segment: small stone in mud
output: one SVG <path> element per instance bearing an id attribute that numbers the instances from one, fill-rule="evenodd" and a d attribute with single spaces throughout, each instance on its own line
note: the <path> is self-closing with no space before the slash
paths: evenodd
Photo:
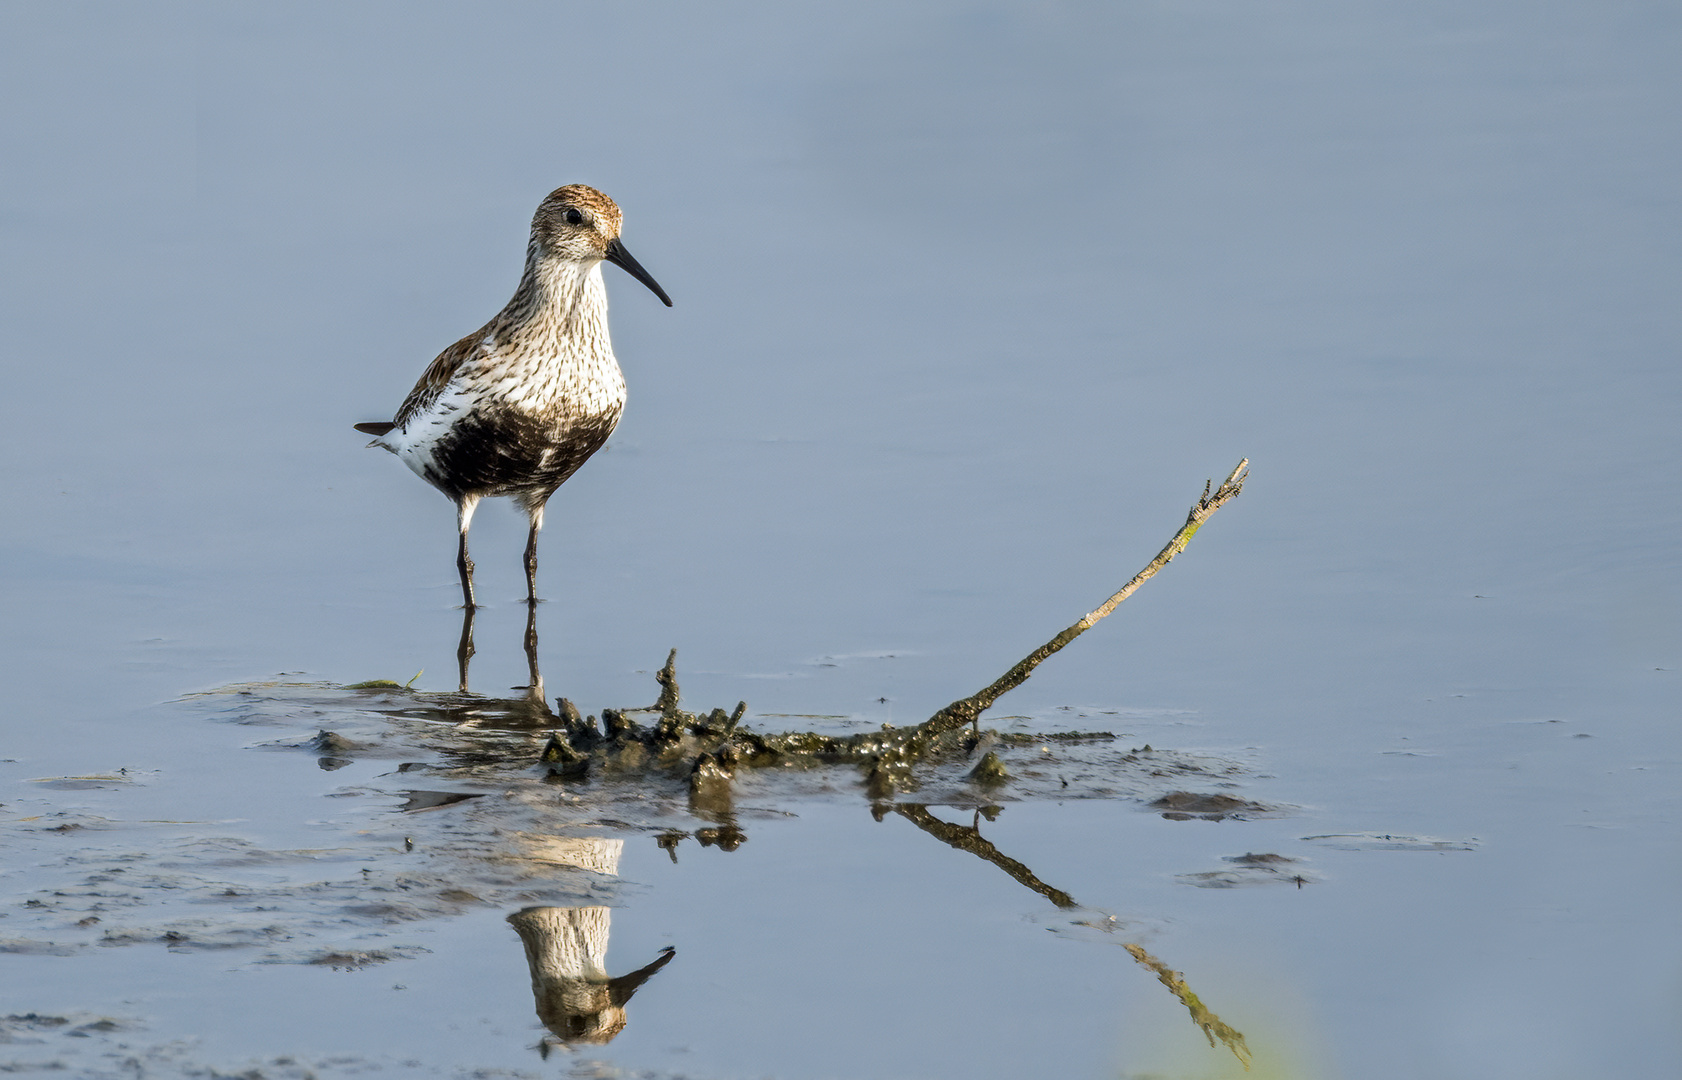
<path id="1" fill-rule="evenodd" d="M 969 774 L 971 780 L 984 785 L 999 785 L 1010 779 L 1010 774 L 996 753 L 988 750 L 982 757 L 980 761 Z"/>

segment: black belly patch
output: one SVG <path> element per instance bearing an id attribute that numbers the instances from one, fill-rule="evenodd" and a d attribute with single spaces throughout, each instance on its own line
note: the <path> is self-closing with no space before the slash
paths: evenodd
<path id="1" fill-rule="evenodd" d="M 433 463 L 426 478 L 452 499 L 468 494 L 483 497 L 514 495 L 542 502 L 606 442 L 618 421 L 618 410 L 603 415 L 560 418 L 542 417 L 507 409 L 475 409 L 459 417 L 433 448 Z"/>

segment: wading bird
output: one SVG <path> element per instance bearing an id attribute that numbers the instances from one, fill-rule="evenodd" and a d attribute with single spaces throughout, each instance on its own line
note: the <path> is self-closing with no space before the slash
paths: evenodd
<path id="1" fill-rule="evenodd" d="M 524 557 L 530 603 L 536 603 L 536 546 L 547 499 L 611 436 L 623 409 L 627 391 L 609 339 L 606 294 L 600 266 L 604 260 L 622 267 L 671 307 L 671 299 L 620 243 L 621 212 L 611 198 L 585 185 L 567 185 L 545 197 L 534 215 L 523 275 L 511 301 L 488 324 L 449 347 L 431 363 L 390 422 L 358 423 L 356 430 L 377 436 L 369 445 L 387 449 L 456 504 L 459 530 L 458 565 L 465 606 L 474 608 L 473 564 L 468 553 L 468 525 L 481 498 L 508 495 L 529 515 L 530 531 Z"/>

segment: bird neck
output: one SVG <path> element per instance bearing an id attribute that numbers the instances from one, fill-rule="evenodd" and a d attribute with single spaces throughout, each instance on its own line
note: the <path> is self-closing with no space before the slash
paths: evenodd
<path id="1" fill-rule="evenodd" d="M 612 359 L 612 350 L 608 331 L 606 294 L 599 263 L 549 257 L 534 245 L 528 254 L 525 270 L 516 293 L 503 313 L 511 333 L 552 355 L 592 359 Z"/>

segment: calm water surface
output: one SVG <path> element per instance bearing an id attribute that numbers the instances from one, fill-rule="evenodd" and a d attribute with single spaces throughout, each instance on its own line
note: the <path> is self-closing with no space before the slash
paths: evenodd
<path id="1" fill-rule="evenodd" d="M 776 1077 L 1227 1076 L 1243 1069 L 1119 943 L 1143 944 L 1248 1040 L 1258 1076 L 1399 1078 L 1665 1076 L 1682 1054 L 1682 863 L 1676 842 L 1682 642 L 1682 485 L 1677 482 L 1680 14 L 1670 4 L 852 5 L 825 13 L 748 4 L 638 11 L 562 5 L 8 5 L 0 15 L 0 307 L 6 324 L 0 646 L 9 694 L 0 715 L 0 1014 L 67 1017 L 69 1025 L 8 1020 L 0 1063 L 122 1076 L 126 1054 L 161 1076 L 212 1068 L 292 1074 Z M 542 552 L 541 658 L 548 688 L 591 709 L 649 701 L 652 671 L 675 645 L 691 705 L 748 703 L 755 727 L 912 723 L 983 683 L 1115 589 L 1166 540 L 1205 480 L 1250 457 L 1252 483 L 1172 567 L 1000 705 L 1035 729 L 1091 727 L 1237 765 L 1235 794 L 1286 811 L 1242 821 L 1167 820 L 1136 798 L 1008 803 L 985 837 L 1120 928 L 1097 930 L 894 814 L 878 823 L 850 774 L 827 795 L 762 801 L 739 851 L 685 843 L 675 864 L 647 832 L 625 831 L 612 870 L 589 879 L 613 925 L 605 970 L 617 976 L 678 952 L 637 990 L 619 1037 L 546 1055 L 513 904 L 467 903 L 381 931 L 389 962 L 341 969 L 264 958 L 365 945 L 303 899 L 416 831 L 496 826 L 483 808 L 400 813 L 391 757 L 324 772 L 309 755 L 252 749 L 314 734 L 316 713 L 252 728 L 186 695 L 248 680 L 395 681 L 451 690 L 459 625 L 450 506 L 349 427 L 390 413 L 430 357 L 495 312 L 515 285 L 531 209 L 555 185 L 593 183 L 625 208 L 627 244 L 677 301 L 670 311 L 610 268 L 614 334 L 632 400 L 614 440 L 551 503 Z M 108 935 L 195 915 L 162 899 L 81 928 L 51 906 L 117 857 L 296 895 L 290 942 L 193 948 Z M 481 597 L 474 689 L 496 696 L 525 681 L 519 515 L 493 503 L 474 522 Z M 1247 852 L 1297 858 L 1304 884 L 1199 888 Z M 261 868 L 235 851 L 338 851 L 318 862 Z"/>

